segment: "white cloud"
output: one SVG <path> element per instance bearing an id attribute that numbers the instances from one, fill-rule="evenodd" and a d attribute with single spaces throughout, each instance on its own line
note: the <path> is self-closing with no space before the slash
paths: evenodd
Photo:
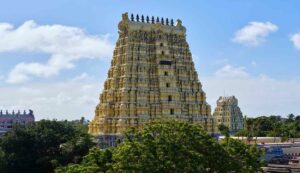
<path id="1" fill-rule="evenodd" d="M 296 49 L 300 50 L 300 32 L 294 34 L 290 37 L 290 41 L 292 41 Z"/>
<path id="2" fill-rule="evenodd" d="M 239 100 L 239 104 L 244 114 L 251 116 L 278 114 L 284 116 L 290 113 L 300 114 L 300 109 L 299 111 L 298 106 L 300 103 L 300 79 L 288 80 L 280 80 L 271 78 L 266 75 L 262 74 L 258 76 L 254 76 L 249 74 L 244 67 L 234 67 L 230 65 L 226 65 L 220 69 L 212 76 L 202 77 L 203 88 L 206 93 L 208 101 L 212 106 L 213 110 L 215 108 L 218 97 L 224 95 L 224 91 L 226 95 L 235 95 Z M 221 71 L 225 71 L 227 75 L 220 75 Z"/>
<path id="3" fill-rule="evenodd" d="M 239 77 L 247 77 L 248 75 L 248 73 L 244 70 L 247 68 L 243 67 L 234 67 L 231 65 L 228 64 L 224 66 L 216 71 L 215 76 L 218 77 L 234 77 L 232 78 Z"/>
<path id="4" fill-rule="evenodd" d="M 73 82 L 82 81 L 86 80 L 93 79 L 93 76 L 91 76 L 86 73 L 83 73 L 77 76 L 72 79 Z"/>
<path id="5" fill-rule="evenodd" d="M 108 39 L 108 36 L 99 36 L 89 35 L 80 28 L 60 25 L 39 25 L 32 21 L 27 21 L 16 29 L 13 25 L 6 23 L 0 23 L 0 52 L 33 52 L 49 54 L 50 56 L 47 62 L 43 63 L 32 62 L 28 63 L 23 62 L 16 65 L 14 69 L 12 69 L 8 76 L 7 81 L 9 83 L 20 83 L 28 81 L 32 77 L 47 77 L 57 75 L 61 70 L 73 68 L 75 66 L 75 62 L 81 59 L 86 58 L 92 59 L 95 58 L 104 58 L 111 57 L 113 46 Z"/>
<path id="6" fill-rule="evenodd" d="M 252 46 L 257 46 L 261 44 L 265 41 L 265 39 L 269 34 L 278 30 L 278 26 L 275 25 L 270 22 L 254 22 L 256 21 L 248 23 L 249 24 L 244 27 L 237 31 L 234 35 L 233 41 L 238 43 L 247 45 Z"/>
<path id="7" fill-rule="evenodd" d="M 30 109 L 34 110 L 35 114 L 37 120 L 44 119 L 78 119 L 83 116 L 90 119 L 94 116 L 94 111 L 96 106 L 99 101 L 99 94 L 101 90 L 103 81 L 98 81 L 92 77 L 79 79 L 77 76 L 76 80 L 72 79 L 65 81 L 61 82 L 49 83 L 27 83 L 19 85 L 0 86 L 1 99 L 0 100 L 0 109 L 9 110 L 15 109 L 16 110 Z M 90 76 L 87 73 L 86 76 Z"/>

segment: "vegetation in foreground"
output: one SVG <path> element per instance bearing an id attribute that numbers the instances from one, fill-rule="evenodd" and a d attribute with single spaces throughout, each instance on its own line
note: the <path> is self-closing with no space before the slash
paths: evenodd
<path id="1" fill-rule="evenodd" d="M 95 146 L 91 139 L 91 136 L 86 133 L 86 127 L 74 122 L 42 120 L 26 127 L 16 126 L 9 132 L 4 135 L 0 142 L 0 173 L 53 173 L 56 167 L 66 165 L 70 163 L 77 163 L 81 162 L 83 156 L 86 155 L 91 147 Z"/>
<path id="2" fill-rule="evenodd" d="M 136 172 L 137 173 L 180 173 L 184 172 L 219 173 L 235 172 L 252 173 L 257 172 L 263 164 L 257 160 L 262 155 L 262 151 L 254 146 L 246 145 L 237 140 L 228 138 L 221 144 L 204 132 L 199 125 L 194 125 L 179 121 L 172 120 L 166 121 L 154 121 L 147 124 L 142 130 L 138 131 L 133 129 L 127 132 L 125 141 L 121 143 L 118 147 L 101 150 L 96 147 L 92 148 L 80 164 L 69 164 L 68 166 L 57 168 L 55 173 L 97 173 L 101 172 L 116 173 Z"/>
<path id="3" fill-rule="evenodd" d="M 154 121 L 147 124 L 143 129 L 139 131 L 132 129 L 125 134 L 125 141 L 121 143 L 118 147 L 101 150 L 92 142 L 92 138 L 87 133 L 86 128 L 78 123 L 62 121 L 55 121 L 43 120 L 26 127 L 21 127 L 17 126 L 3 137 L 0 144 L 1 148 L 0 153 L 0 172 L 7 173 L 95 173 L 103 172 L 112 173 L 122 172 L 151 173 L 197 172 L 206 173 L 221 173 L 234 172 L 253 173 L 260 169 L 262 163 L 257 161 L 263 152 L 254 146 L 244 144 L 239 141 L 228 138 L 221 143 L 219 143 L 211 137 L 198 125 L 194 125 L 179 121 L 173 120 Z"/>

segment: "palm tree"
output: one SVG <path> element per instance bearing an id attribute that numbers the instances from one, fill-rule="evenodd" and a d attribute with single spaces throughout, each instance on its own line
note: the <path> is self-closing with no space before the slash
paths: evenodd
<path id="1" fill-rule="evenodd" d="M 256 129 L 254 130 L 253 130 L 255 135 L 255 145 L 257 142 L 258 132 L 260 131 L 261 125 L 262 120 L 259 118 L 257 118 L 253 120 L 253 129 Z"/>
<path id="2" fill-rule="evenodd" d="M 219 130 L 221 134 L 225 136 L 225 138 L 227 146 L 228 146 L 228 145 L 230 134 L 229 128 L 225 125 L 224 124 L 220 124 L 218 127 Z"/>
<path id="3" fill-rule="evenodd" d="M 253 119 L 246 119 L 246 124 L 247 136 L 247 140 L 249 144 L 251 140 L 251 138 L 253 135 L 253 123 L 254 123 Z"/>
<path id="4" fill-rule="evenodd" d="M 294 114 L 290 114 L 286 117 L 288 118 L 287 121 L 290 122 L 294 122 L 295 118 L 295 115 Z"/>
<path id="5" fill-rule="evenodd" d="M 272 130 L 274 137 L 274 144 L 276 140 L 276 136 L 281 137 L 282 137 L 282 132 L 281 134 L 282 130 L 282 124 L 278 122 L 274 123 L 273 124 Z"/>
<path id="6" fill-rule="evenodd" d="M 239 131 L 235 133 L 235 136 L 239 137 L 238 138 L 239 140 L 241 135 L 242 139 L 240 140 L 244 141 L 244 137 L 247 136 L 247 131 L 244 129 L 243 129 L 239 130 Z"/>

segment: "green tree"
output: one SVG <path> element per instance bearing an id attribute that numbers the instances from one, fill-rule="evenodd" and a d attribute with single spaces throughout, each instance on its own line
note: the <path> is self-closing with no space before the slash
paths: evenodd
<path id="1" fill-rule="evenodd" d="M 4 170 L 6 167 L 7 163 L 5 158 L 5 154 L 2 149 L 1 147 L 0 150 L 0 170 Z"/>
<path id="2" fill-rule="evenodd" d="M 259 118 L 255 118 L 257 119 L 254 119 L 253 124 L 254 128 L 253 126 L 253 133 L 255 137 L 255 145 L 257 142 L 257 138 L 259 135 L 260 130 L 261 126 L 263 120 Z"/>
<path id="3" fill-rule="evenodd" d="M 288 118 L 287 121 L 288 122 L 290 123 L 295 121 L 295 117 L 296 118 L 294 114 L 290 114 L 286 117 Z"/>
<path id="4" fill-rule="evenodd" d="M 227 144 L 223 144 L 226 150 L 229 154 L 230 156 L 230 160 L 228 160 L 230 163 L 232 172 L 251 173 L 261 172 L 261 167 L 265 164 L 257 159 L 260 158 L 263 153 L 263 151 L 259 149 L 254 145 L 247 145 L 240 141 L 239 140 L 229 139 Z"/>
<path id="5" fill-rule="evenodd" d="M 296 123 L 298 120 L 300 123 L 300 115 L 297 115 L 295 118 Z"/>
<path id="6" fill-rule="evenodd" d="M 242 138 L 242 142 L 244 139 L 244 137 L 248 135 L 248 131 L 245 129 L 240 129 L 242 130 L 237 131 L 234 135 L 238 137 L 238 140 L 241 136 Z"/>
<path id="7" fill-rule="evenodd" d="M 300 121 L 296 121 L 290 125 L 290 132 L 292 137 L 295 138 L 300 138 Z"/>
<path id="8" fill-rule="evenodd" d="M 87 154 L 89 148 L 94 145 L 89 135 L 80 128 L 77 128 L 74 124 L 64 121 L 57 121 L 43 120 L 26 127 L 17 126 L 13 128 L 13 130 L 5 134 L 1 142 L 1 146 L 5 156 L 7 164 L 5 169 L 1 172 L 17 173 L 18 172 L 28 172 L 33 173 L 37 172 L 52 173 L 57 166 L 80 162 L 82 157 Z"/>
<path id="9" fill-rule="evenodd" d="M 248 118 L 245 123 L 245 130 L 246 130 L 248 135 L 247 135 L 249 140 L 255 137 L 255 141 L 256 141 L 258 136 L 264 137 L 267 136 L 274 137 L 274 143 L 276 138 L 277 137 L 281 137 L 282 141 L 285 141 L 289 139 L 289 138 L 293 138 L 300 137 L 300 134 L 298 126 L 300 122 L 300 116 L 296 116 L 293 114 L 289 114 L 286 119 L 279 116 L 272 115 L 268 117 L 266 116 L 262 116 L 254 118 Z"/>
<path id="10" fill-rule="evenodd" d="M 271 122 L 269 117 L 263 116 L 255 118 L 255 121 L 259 121 L 259 127 L 257 127 L 256 134 L 258 136 L 267 136 L 267 133 L 272 130 L 272 123 L 274 122 Z"/>
<path id="11" fill-rule="evenodd" d="M 219 130 L 221 134 L 225 136 L 225 140 L 227 144 L 230 136 L 230 132 L 229 129 L 226 125 L 222 124 L 221 123 L 218 127 Z"/>
<path id="12" fill-rule="evenodd" d="M 154 121 L 148 124 L 140 131 L 135 131 L 128 134 L 126 140 L 116 148 L 113 154 L 113 172 L 166 172 L 164 173 L 173 172 L 220 172 L 228 169 L 228 165 L 223 161 L 230 158 L 225 151 L 217 142 L 204 132 L 199 125 L 192 125 L 185 122 L 171 120 L 169 121 Z"/>
<path id="13" fill-rule="evenodd" d="M 246 124 L 247 136 L 247 140 L 249 144 L 251 140 L 252 140 L 253 136 L 254 121 L 254 120 L 250 118 L 251 119 L 246 119 Z"/>
<path id="14" fill-rule="evenodd" d="M 222 124 L 221 123 L 218 127 L 219 130 L 221 134 L 228 138 L 229 136 L 230 138 L 230 133 L 229 129 L 226 125 Z"/>
<path id="15" fill-rule="evenodd" d="M 274 137 L 274 142 L 276 141 L 276 137 L 280 137 L 284 136 L 282 135 L 283 127 L 282 129 L 283 125 L 281 121 L 275 121 L 272 125 L 272 131 L 269 132 L 268 136 Z"/>
<path id="16" fill-rule="evenodd" d="M 253 173 L 262 165 L 257 161 L 260 156 L 260 150 L 253 146 L 249 146 L 244 144 L 239 141 L 230 138 L 228 145 L 221 144 L 204 132 L 199 125 L 193 125 L 185 122 L 173 120 L 161 121 L 157 120 L 146 124 L 144 128 L 140 130 L 132 129 L 125 134 L 125 141 L 113 149 L 100 150 L 96 148 L 91 149 L 88 155 L 84 157 L 83 161 L 79 164 L 70 164 L 65 167 L 58 168 L 55 173 L 81 173 L 85 172 L 92 173 L 100 172 L 115 173 L 173 173 L 190 172 L 213 173 L 221 173 L 238 172 Z"/>
<path id="17" fill-rule="evenodd" d="M 91 148 L 88 154 L 84 157 L 82 162 L 80 163 L 82 164 L 69 164 L 69 165 L 65 167 L 61 167 L 57 168 L 55 172 L 58 173 L 93 173 L 106 172 L 111 168 L 112 158 L 112 148 L 101 150 L 97 147 L 92 147 L 94 148 Z"/>

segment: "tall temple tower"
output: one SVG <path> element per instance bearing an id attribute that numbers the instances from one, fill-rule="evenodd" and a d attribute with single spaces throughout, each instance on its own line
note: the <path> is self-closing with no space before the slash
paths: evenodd
<path id="1" fill-rule="evenodd" d="M 219 99 L 217 101 L 217 107 L 216 107 L 214 112 L 213 115 L 215 119 L 215 131 L 218 132 L 218 126 L 221 124 L 223 124 L 228 127 L 231 133 L 237 132 L 239 130 L 243 129 L 244 126 L 244 122 L 243 115 L 238 105 L 238 99 L 234 96 L 229 96 L 227 97 L 219 97 Z"/>
<path id="2" fill-rule="evenodd" d="M 179 119 L 193 123 L 198 123 L 203 125 L 204 129 L 209 132 L 213 132 L 213 119 L 211 115 L 211 109 L 206 100 L 206 96 L 198 79 L 198 75 L 195 69 L 188 43 L 186 40 L 186 30 L 179 19 L 175 25 L 172 19 L 162 19 L 152 17 L 136 16 L 131 15 L 129 20 L 128 13 L 122 14 L 122 21 L 118 24 L 119 32 L 119 37 L 113 55 L 111 66 L 108 72 L 108 77 L 104 85 L 104 89 L 100 97 L 100 103 L 96 106 L 95 115 L 89 126 L 89 132 L 94 135 L 110 136 L 119 135 L 130 127 L 134 127 L 141 128 L 147 121 L 159 118 L 172 118 Z"/>

